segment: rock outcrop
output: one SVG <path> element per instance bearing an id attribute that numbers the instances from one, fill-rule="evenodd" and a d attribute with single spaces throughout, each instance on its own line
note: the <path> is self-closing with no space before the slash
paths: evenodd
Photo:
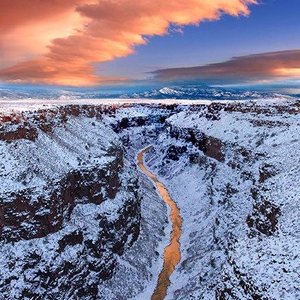
<path id="1" fill-rule="evenodd" d="M 300 297 L 298 271 L 300 266 L 299 253 L 299 149 L 299 101 L 286 100 L 281 102 L 220 102 L 196 105 L 163 104 L 73 105 L 12 114 L 0 114 L 0 295 L 5 299 L 124 299 L 149 299 L 153 291 L 161 265 L 161 251 L 168 238 L 167 209 L 146 178 L 138 176 L 135 169 L 135 152 L 152 143 L 153 149 L 146 155 L 146 164 L 167 186 L 180 209 L 183 220 L 181 247 L 182 259 L 171 278 L 167 299 L 283 299 L 296 299 Z"/>
<path id="2" fill-rule="evenodd" d="M 147 164 L 165 183 L 180 208 L 183 217 L 182 260 L 172 277 L 172 281 L 167 299 L 275 299 L 299 298 L 297 271 L 300 265 L 298 240 L 300 231 L 298 219 L 299 191 L 299 128 L 299 101 L 289 101 L 281 103 L 266 103 L 260 102 L 214 103 L 210 105 L 200 105 L 178 106 L 168 118 L 160 125 L 156 122 L 145 123 L 142 127 L 127 126 L 119 131 L 129 147 L 139 148 L 152 143 L 153 149 L 147 158 Z M 152 114 L 150 107 L 135 108 L 134 113 Z M 158 116 L 163 111 L 154 108 Z M 124 109 L 116 113 L 124 116 Z"/>
<path id="3" fill-rule="evenodd" d="M 102 116 L 114 111 L 103 107 L 79 107 L 75 106 L 24 114 L 2 117 L 0 136 L 1 159 L 0 164 L 1 187 L 0 194 L 0 251 L 1 255 L 0 288 L 1 299 L 95 299 L 100 292 L 102 282 L 112 277 L 118 265 L 118 257 L 123 255 L 125 250 L 131 247 L 139 236 L 141 213 L 140 205 L 141 200 L 134 168 L 126 161 L 123 148 L 117 135 L 101 121 Z"/>

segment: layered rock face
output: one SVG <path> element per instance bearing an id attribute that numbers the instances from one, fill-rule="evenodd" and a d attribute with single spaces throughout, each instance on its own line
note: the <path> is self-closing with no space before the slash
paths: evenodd
<path id="1" fill-rule="evenodd" d="M 104 107 L 77 107 L 73 106 L 57 109 L 12 115 L 1 115 L 0 142 L 0 174 L 1 180 L 0 197 L 0 296 L 4 299 L 95 299 L 101 291 L 101 283 L 111 278 L 117 266 L 118 257 L 138 239 L 140 228 L 140 200 L 136 172 L 124 157 L 124 151 L 118 136 L 101 121 L 101 116 L 106 113 Z"/>
<path id="2" fill-rule="evenodd" d="M 245 104 L 241 105 L 221 105 L 217 108 L 197 108 L 184 110 L 167 119 L 166 132 L 162 134 L 151 160 L 152 167 L 164 177 L 182 211 L 184 221 L 183 260 L 173 277 L 173 282 L 168 299 L 186 299 L 187 295 L 192 299 L 297 299 L 300 295 L 297 275 L 300 265 L 300 261 L 296 254 L 299 250 L 299 228 L 295 206 L 299 205 L 299 159 L 300 155 L 299 110 L 299 103 L 250 105 Z M 158 163 L 156 157 L 164 157 Z M 169 156 L 171 148 L 173 155 Z"/>
<path id="3" fill-rule="evenodd" d="M 183 229 L 181 242 L 182 252 L 182 260 L 172 277 L 167 299 L 296 299 L 300 298 L 298 271 L 300 267 L 299 252 L 300 229 L 298 220 L 299 216 L 299 159 L 300 155 L 299 110 L 299 101 L 269 102 L 256 102 L 179 106 L 172 109 L 172 114 L 160 125 L 154 122 L 140 126 L 126 126 L 119 133 L 130 149 L 136 149 L 152 143 L 154 148 L 147 158 L 147 164 L 165 183 L 180 208 L 183 219 Z M 165 115 L 164 107 L 156 108 L 145 106 L 120 110 L 117 115 L 135 114 L 146 119 L 155 111 L 158 115 Z"/>
<path id="4" fill-rule="evenodd" d="M 212 103 L 198 105 L 162 104 L 134 104 L 111 106 L 74 105 L 16 114 L 0 114 L 0 295 L 6 299 L 150 299 L 162 264 L 163 247 L 168 243 L 169 228 L 166 207 L 146 178 L 137 175 L 135 165 L 136 151 L 152 143 L 153 149 L 146 157 L 146 164 L 164 182 L 180 209 L 183 220 L 181 244 L 181 261 L 171 278 L 167 299 L 299 299 L 299 243 L 300 239 L 299 214 L 300 135 L 299 130 L 299 101 L 269 102 L 265 100 L 260 102 Z"/>

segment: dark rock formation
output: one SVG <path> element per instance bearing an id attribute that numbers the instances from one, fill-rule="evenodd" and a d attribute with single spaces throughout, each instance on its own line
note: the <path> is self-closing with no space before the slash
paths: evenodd
<path id="1" fill-rule="evenodd" d="M 259 182 L 262 183 L 263 183 L 268 179 L 276 175 L 278 172 L 275 167 L 269 164 L 264 163 L 260 168 L 259 171 Z"/>
<path id="2" fill-rule="evenodd" d="M 181 139 L 193 145 L 203 152 L 207 156 L 216 160 L 220 162 L 224 162 L 225 158 L 224 149 L 224 143 L 218 139 L 214 137 L 209 136 L 200 131 L 197 131 L 191 128 L 177 128 L 169 124 L 168 123 L 168 127 L 170 136 L 176 139 Z"/>
<path id="3" fill-rule="evenodd" d="M 181 146 L 176 146 L 172 145 L 167 149 L 166 158 L 166 159 L 170 159 L 176 161 L 178 161 L 180 156 L 181 155 L 187 151 L 187 147 L 185 146 L 179 147 Z"/>
<path id="4" fill-rule="evenodd" d="M 61 229 L 64 221 L 70 216 L 77 202 L 101 204 L 107 198 L 113 199 L 116 195 L 120 186 L 119 172 L 123 169 L 122 152 L 116 152 L 114 159 L 104 167 L 97 166 L 87 169 L 74 170 L 65 175 L 62 179 L 49 182 L 40 191 L 40 187 L 27 189 L 10 193 L 0 196 L 0 215 L 1 225 L 0 239 L 7 242 L 27 239 L 40 238 L 57 231 Z"/>
<path id="5" fill-rule="evenodd" d="M 96 299 L 102 282 L 111 278 L 118 263 L 118 257 L 137 240 L 140 230 L 140 197 L 134 168 L 125 160 L 122 146 L 114 132 L 109 128 L 105 127 L 101 121 L 103 115 L 113 113 L 114 109 L 102 106 L 69 106 L 51 110 L 41 110 L 31 113 L 8 116 L 1 116 L 0 129 L 1 149 L 10 153 L 8 164 L 20 165 L 21 170 L 15 170 L 16 175 L 1 173 L 7 185 L 15 180 L 16 186 L 0 192 L 0 252 L 3 259 L 2 269 L 7 271 L 0 281 L 0 298 L 7 299 Z M 73 156 L 72 167 L 66 163 L 64 151 Z M 34 157 L 35 164 L 31 163 L 29 148 L 39 157 Z M 48 157 L 50 151 L 57 151 L 62 156 Z M 82 122 L 85 132 L 78 132 Z M 21 178 L 28 175 L 33 182 Z M 41 165 L 40 160 L 46 162 L 47 166 Z M 40 146 L 46 143 L 46 149 Z M 80 117 L 82 121 L 75 120 Z"/>
<path id="6" fill-rule="evenodd" d="M 266 200 L 264 200 L 259 203 L 255 203 L 253 209 L 253 213 L 247 217 L 247 223 L 251 230 L 250 234 L 251 236 L 255 236 L 256 234 L 255 229 L 259 232 L 268 236 L 272 235 L 276 232 L 278 223 L 278 219 L 280 214 L 280 208 L 270 202 Z"/>
<path id="7" fill-rule="evenodd" d="M 35 128 L 31 128 L 28 126 L 21 126 L 23 125 L 19 126 L 14 130 L 0 131 L 0 140 L 4 141 L 9 142 L 21 139 L 26 139 L 32 141 L 34 141 L 37 137 L 37 131 Z"/>

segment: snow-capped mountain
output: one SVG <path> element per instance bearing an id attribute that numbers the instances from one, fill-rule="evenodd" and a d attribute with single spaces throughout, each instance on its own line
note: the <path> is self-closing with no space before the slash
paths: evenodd
<path id="1" fill-rule="evenodd" d="M 64 100 L 67 99 L 103 99 L 114 98 L 147 99 L 185 99 L 194 100 L 198 99 L 219 100 L 247 100 L 271 98 L 290 98 L 289 94 L 284 90 L 278 90 L 272 89 L 268 92 L 257 90 L 254 88 L 245 89 L 237 88 L 213 87 L 199 84 L 197 85 L 183 85 L 152 87 L 148 86 L 134 87 L 118 87 L 84 88 L 33 86 L 0 86 L 0 98 L 3 99 L 42 99 L 50 101 L 60 99 Z"/>

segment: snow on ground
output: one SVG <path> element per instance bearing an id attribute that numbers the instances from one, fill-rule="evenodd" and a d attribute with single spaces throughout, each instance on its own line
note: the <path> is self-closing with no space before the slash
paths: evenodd
<path id="1" fill-rule="evenodd" d="M 300 123 L 299 114 L 279 111 L 272 107 L 279 102 L 270 101 L 262 103 L 258 101 L 256 108 L 269 106 L 269 114 L 240 111 L 220 111 L 214 120 L 208 119 L 202 111 L 184 107 L 172 115 L 166 122 L 173 130 L 187 128 L 217 139 L 223 143 L 225 161 L 221 162 L 207 156 L 200 150 L 182 138 L 177 139 L 170 137 L 168 129 L 161 131 L 156 138 L 149 138 L 156 129 L 149 127 L 129 128 L 123 131 L 123 137 L 130 137 L 131 143 L 136 150 L 142 148 L 143 142 L 154 144 L 154 151 L 147 156 L 147 163 L 167 186 L 173 199 L 178 203 L 183 219 L 183 234 L 181 239 L 182 253 L 182 260 L 171 277 L 171 283 L 167 299 L 283 299 L 300 299 L 300 259 L 298 254 L 300 250 L 299 202 L 300 162 Z M 178 160 L 168 159 L 168 149 L 173 146 L 186 148 L 183 154 L 178 154 Z M 272 174 L 265 173 L 266 178 L 261 178 L 265 166 Z M 253 227 L 249 226 L 251 218 L 257 222 Z M 144 294 L 139 294 L 135 299 L 142 299 Z M 191 162 L 190 158 L 196 156 L 196 162 Z M 244 156 L 245 149 L 250 157 Z M 237 163 L 237 167 L 232 166 L 232 162 Z M 288 101 L 279 104 L 286 106 Z"/>
<path id="2" fill-rule="evenodd" d="M 172 282 L 167 299 L 211 299 L 223 293 L 229 298 L 252 299 L 255 295 L 269 299 L 300 299 L 300 260 L 299 256 L 300 248 L 299 204 L 300 160 L 300 119 L 298 114 L 285 113 L 266 116 L 236 112 L 221 112 L 218 120 L 209 121 L 198 113 L 187 110 L 173 116 L 167 121 L 177 128 L 192 128 L 219 139 L 229 147 L 225 150 L 228 157 L 234 157 L 234 153 L 241 145 L 253 153 L 264 154 L 262 158 L 257 157 L 251 163 L 244 161 L 240 170 L 234 170 L 225 163 L 220 163 L 211 158 L 203 158 L 195 165 L 190 163 L 186 154 L 176 161 L 162 159 L 170 145 L 187 146 L 185 141 L 177 141 L 164 134 L 160 137 L 155 146 L 157 153 L 151 161 L 155 171 L 160 173 L 170 191 L 173 198 L 178 202 L 183 218 L 182 261 L 171 278 Z M 255 202 L 251 194 L 254 187 L 260 191 L 261 201 L 268 201 L 280 209 L 277 229 L 273 234 L 267 235 L 258 231 L 251 237 L 247 219 L 253 212 Z M 262 183 L 259 178 L 259 169 L 266 164 L 276 169 L 276 173 Z M 252 121 L 269 121 L 269 126 Z M 226 195 L 228 185 L 233 192 Z M 190 152 L 200 152 L 191 148 Z M 242 279 L 245 286 L 240 285 Z"/>
<path id="3" fill-rule="evenodd" d="M 164 124 L 154 124 L 130 127 L 122 130 L 119 135 L 123 141 L 127 159 L 134 165 L 136 152 L 148 144 L 153 144 L 154 148 L 147 156 L 147 164 L 167 186 L 173 199 L 178 203 L 183 219 L 183 228 L 181 241 L 182 259 L 172 276 L 167 299 L 270 299 L 274 300 L 289 299 L 300 299 L 300 227 L 299 223 L 300 181 L 300 124 L 299 113 L 278 112 L 272 105 L 290 106 L 290 101 L 262 100 L 236 103 L 262 108 L 268 108 L 268 114 L 251 111 L 218 111 L 215 119 L 207 118 L 202 109 L 190 109 L 191 100 L 163 100 L 163 104 L 183 104 L 174 110 Z M 17 178 L 20 172 L 27 172 L 22 160 L 30 161 L 30 155 L 39 158 L 45 171 L 53 169 L 57 173 L 79 166 L 78 153 L 83 153 L 88 165 L 88 152 L 96 153 L 93 157 L 101 163 L 102 151 L 97 139 L 101 139 L 105 149 L 111 143 L 110 136 L 116 136 L 106 127 L 129 117 L 146 117 L 166 113 L 163 109 L 159 109 L 157 100 L 119 100 L 101 102 L 110 104 L 137 104 L 118 109 L 115 115 L 103 117 L 103 121 L 91 126 L 93 119 L 71 117 L 64 127 L 56 128 L 52 137 L 39 136 L 34 147 L 25 141 L 19 146 L 25 151 L 24 157 L 18 157 L 18 165 L 11 163 L 18 152 L 0 142 L 0 176 L 5 179 L 1 191 L 20 188 Z M 145 196 L 142 202 L 142 221 L 140 238 L 119 260 L 119 266 L 113 279 L 104 283 L 100 293 L 107 299 L 148 299 L 153 291 L 160 268 L 162 251 L 167 239 L 169 227 L 166 223 L 166 207 L 145 178 L 141 176 L 139 192 Z M 182 136 L 176 139 L 170 136 L 170 126 L 174 130 L 190 129 L 221 141 L 224 158 L 223 163 L 209 156 Z M 24 107 L 20 102 L 0 101 L 1 110 L 30 110 L 44 105 L 32 100 L 22 101 Z M 89 218 L 89 212 L 95 208 L 92 204 L 84 207 L 79 206 L 73 212 L 71 226 L 83 222 L 84 218 Z M 103 212 L 112 219 L 123 194 L 117 197 L 116 208 L 110 201 L 103 204 Z M 46 181 L 42 171 L 33 181 L 28 180 L 28 184 Z M 17 255 L 28 247 L 7 249 L 7 253 Z M 173 148 L 185 149 L 175 157 L 168 155 Z M 81 104 L 99 104 L 99 100 L 79 100 Z M 46 157 L 39 157 L 38 149 L 48 149 Z M 198 104 L 208 106 L 212 101 L 193 101 Z M 79 104 L 77 100 L 67 100 L 65 104 Z M 78 250 L 74 247 L 66 255 L 71 255 Z M 88 142 L 84 137 L 87 131 L 91 137 Z M 48 105 L 53 106 L 64 104 L 60 101 Z M 90 227 L 91 233 L 96 225 L 92 222 Z M 33 158 L 32 165 L 39 163 Z M 19 279 L 16 284 L 23 284 Z"/>
<path id="4" fill-rule="evenodd" d="M 141 104 L 139 103 L 148 104 L 157 104 L 161 103 L 168 104 L 180 104 L 184 105 L 197 104 L 209 104 L 212 102 L 209 100 L 186 100 L 166 99 L 162 100 L 142 99 L 66 99 L 48 100 L 42 99 L 40 100 L 36 99 L 32 99 L 12 100 L 14 99 L 6 100 L 0 100 L 0 112 L 22 111 L 26 111 L 51 108 L 59 106 L 72 105 L 108 105 L 131 104 Z M 224 103 L 229 101 L 223 101 Z"/>
<path id="5" fill-rule="evenodd" d="M 42 185 L 42 183 L 54 177 L 58 178 L 69 171 L 77 168 L 91 166 L 97 164 L 102 165 L 108 162 L 110 158 L 106 156 L 103 150 L 108 148 L 116 142 L 113 132 L 102 124 L 92 119 L 70 117 L 65 126 L 55 128 L 51 135 L 45 133 L 39 129 L 37 140 L 33 143 L 28 140 L 21 140 L 17 143 L 11 143 L 9 144 L 4 141 L 0 141 L 0 174 L 1 180 L 0 193 L 3 192 L 15 191 L 21 188 L 28 188 Z M 93 153 L 93 155 L 88 154 Z"/>

